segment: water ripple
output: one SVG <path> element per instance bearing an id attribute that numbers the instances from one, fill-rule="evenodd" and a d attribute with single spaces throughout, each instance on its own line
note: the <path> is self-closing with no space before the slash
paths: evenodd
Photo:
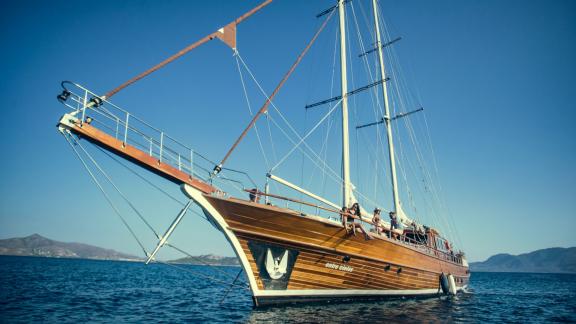
<path id="1" fill-rule="evenodd" d="M 212 283 L 187 272 L 163 265 L 146 266 L 140 263 L 19 257 L 0 257 L 0 322 L 144 322 L 148 321 L 172 323 L 179 322 L 240 323 L 344 323 L 356 322 L 427 323 L 546 323 L 553 322 L 576 323 L 576 275 L 501 273 L 473 273 L 469 291 L 456 297 L 437 297 L 425 299 L 404 299 L 373 302 L 333 303 L 253 309 L 250 296 L 246 290 L 234 289 L 223 299 L 228 287 Z M 229 278 L 209 267 L 189 266 L 193 270 L 230 282 Z M 233 278 L 239 270 L 234 267 L 220 267 Z"/>

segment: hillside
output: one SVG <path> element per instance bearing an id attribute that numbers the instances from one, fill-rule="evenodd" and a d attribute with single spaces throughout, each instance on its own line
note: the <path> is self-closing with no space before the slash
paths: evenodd
<path id="1" fill-rule="evenodd" d="M 235 257 L 225 257 L 208 254 L 209 255 L 204 255 L 191 257 L 187 257 L 175 260 L 169 262 L 176 263 L 184 264 L 207 265 L 214 265 L 231 266 L 235 266 L 239 265 L 239 260 Z"/>
<path id="2" fill-rule="evenodd" d="M 90 259 L 113 260 L 140 260 L 137 257 L 112 250 L 79 243 L 68 243 L 56 241 L 46 238 L 38 234 L 34 234 L 29 237 L 5 239 L 0 240 L 0 255 L 27 256 L 52 257 L 61 258 L 79 258 Z"/>
<path id="3" fill-rule="evenodd" d="M 576 247 L 570 248 L 550 248 L 519 255 L 501 254 L 494 255 L 483 262 L 474 262 L 470 264 L 471 271 L 488 272 L 527 272 L 550 273 L 576 273 Z"/>

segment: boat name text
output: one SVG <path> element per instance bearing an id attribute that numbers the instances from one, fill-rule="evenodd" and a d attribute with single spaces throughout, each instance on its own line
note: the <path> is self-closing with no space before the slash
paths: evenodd
<path id="1" fill-rule="evenodd" d="M 325 266 L 327 268 L 343 271 L 349 272 L 353 272 L 353 267 L 351 267 L 347 265 L 341 265 L 333 263 L 326 263 Z"/>

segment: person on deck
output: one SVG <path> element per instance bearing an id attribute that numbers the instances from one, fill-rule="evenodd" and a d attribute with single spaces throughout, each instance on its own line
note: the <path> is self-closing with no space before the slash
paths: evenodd
<path id="1" fill-rule="evenodd" d="M 374 210 L 374 214 L 372 220 L 373 225 L 374 223 L 375 229 L 377 234 L 381 234 L 382 230 L 381 225 L 381 219 L 380 217 L 381 211 L 379 208 L 375 208 Z"/>
<path id="2" fill-rule="evenodd" d="M 358 203 L 354 203 L 351 208 L 350 207 L 347 211 L 346 221 L 350 224 L 350 228 L 352 232 L 353 235 L 356 236 L 356 229 L 357 229 L 365 235 L 365 239 L 367 240 L 371 240 L 372 239 L 366 230 L 363 228 L 361 224 L 355 222 L 356 217 L 361 220 L 361 210 Z"/>
<path id="3" fill-rule="evenodd" d="M 260 197 L 260 193 L 257 188 L 254 188 L 249 191 L 249 198 L 251 202 L 259 203 Z"/>
<path id="4" fill-rule="evenodd" d="M 349 222 L 353 221 L 353 217 L 350 216 L 348 210 L 348 208 L 344 206 L 345 207 L 342 207 L 340 214 L 342 218 L 342 223 L 344 227 L 347 231 L 348 233 L 348 222 Z"/>
<path id="5" fill-rule="evenodd" d="M 392 210 L 389 214 L 390 220 L 390 238 L 394 237 L 395 239 L 396 235 L 394 233 L 394 229 L 398 229 L 398 225 L 396 213 L 393 211 Z"/>

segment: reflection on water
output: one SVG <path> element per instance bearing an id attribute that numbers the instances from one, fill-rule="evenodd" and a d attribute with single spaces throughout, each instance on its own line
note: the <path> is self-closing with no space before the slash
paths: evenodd
<path id="1" fill-rule="evenodd" d="M 16 257 L 0 257 L 0 322 L 144 322 L 273 323 L 336 323 L 377 322 L 440 323 L 452 322 L 501 323 L 576 322 L 576 274 L 473 273 L 470 284 L 473 291 L 456 297 L 434 297 L 423 299 L 401 299 L 367 302 L 348 302 L 253 309 L 249 291 L 234 288 L 226 295 L 228 286 L 217 285 L 200 276 L 163 265 L 145 266 L 141 263 Z M 231 282 L 238 272 L 238 267 L 222 267 L 217 273 L 211 267 L 187 266 L 189 270 Z"/>
<path id="2" fill-rule="evenodd" d="M 401 299 L 367 302 L 353 302 L 330 304 L 321 304 L 309 306 L 298 306 L 257 309 L 251 312 L 248 322 L 252 323 L 271 322 L 295 322 L 346 323 L 370 321 L 377 322 L 405 323 L 424 322 L 428 323 L 465 321 L 468 317 L 463 312 L 462 308 L 473 296 L 469 294 L 461 294 L 456 297 L 434 297 L 422 299 Z"/>

